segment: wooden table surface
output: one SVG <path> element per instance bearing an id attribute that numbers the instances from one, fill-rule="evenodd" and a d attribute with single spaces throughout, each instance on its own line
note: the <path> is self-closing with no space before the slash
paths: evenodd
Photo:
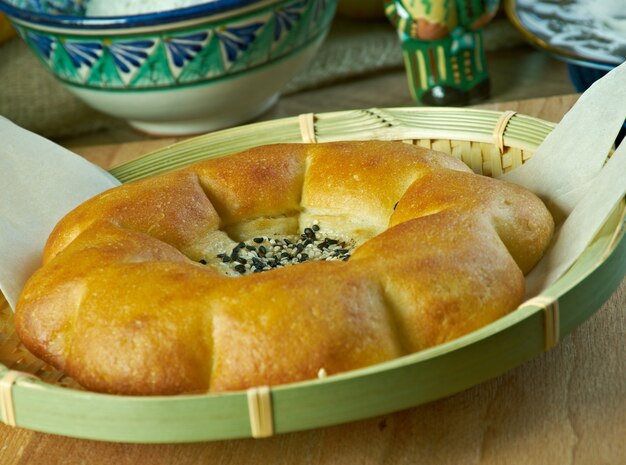
<path id="1" fill-rule="evenodd" d="M 67 438 L 0 425 L 0 464 L 173 464 L 345 464 L 552 464 L 626 464 L 626 289 L 625 280 L 616 293 L 594 316 L 562 341 L 556 348 L 497 378 L 450 397 L 408 410 L 353 423 L 259 440 L 244 440 L 173 445 L 144 445 L 118 444 Z M 171 139 L 82 148 L 76 150 L 97 164 L 111 166 L 133 158 L 145 152 L 171 143 Z M 557 122 L 576 100 L 576 95 L 553 97 L 485 105 L 489 108 L 510 109 Z"/>

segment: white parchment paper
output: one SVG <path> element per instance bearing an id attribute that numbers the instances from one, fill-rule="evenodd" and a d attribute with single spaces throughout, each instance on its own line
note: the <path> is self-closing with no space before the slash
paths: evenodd
<path id="1" fill-rule="evenodd" d="M 566 219 L 556 230 L 553 243 L 543 258 L 538 264 L 526 277 L 526 297 L 529 298 L 538 294 L 565 273 L 591 242 L 609 216 L 613 208 L 626 194 L 626 144 L 622 143 L 610 159 L 602 169 L 588 185 L 580 199 Z"/>
<path id="2" fill-rule="evenodd" d="M 121 184 L 113 176 L 77 155 L 0 117 L 0 289 L 13 310 L 20 292 L 29 276 L 40 266 L 43 247 L 54 226 L 63 216 L 82 202 L 107 189 Z"/>
<path id="3" fill-rule="evenodd" d="M 593 84 L 582 96 L 540 146 L 529 161 L 500 178 L 524 186 L 542 198 L 552 213 L 557 225 L 553 242 L 545 256 L 526 278 L 526 298 L 537 295 L 566 272 L 589 244 L 607 219 L 612 209 L 626 194 L 626 143 L 622 143 L 607 163 L 607 156 L 626 117 L 626 62 Z"/>
<path id="4" fill-rule="evenodd" d="M 568 112 L 535 152 L 532 158 L 522 166 L 504 175 L 500 178 L 526 187 L 543 199 L 558 223 L 562 222 L 580 201 L 604 165 L 606 158 L 614 143 L 616 137 L 626 118 L 626 68 L 624 63 L 593 84 L 579 99 L 574 107 Z"/>

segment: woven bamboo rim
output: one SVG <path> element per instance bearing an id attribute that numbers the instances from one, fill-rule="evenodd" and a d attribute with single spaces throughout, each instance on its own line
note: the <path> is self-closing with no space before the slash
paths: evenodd
<path id="1" fill-rule="evenodd" d="M 245 392 L 213 395 L 136 398 L 87 393 L 69 378 L 30 355 L 16 337 L 11 313 L 6 304 L 0 306 L 0 393 L 4 423 L 80 437 L 133 442 L 175 442 L 238 437 L 265 437 L 278 433 L 334 424 L 405 408 L 455 392 L 501 373 L 554 345 L 598 308 L 619 283 L 626 272 L 626 242 L 623 238 L 625 206 L 622 201 L 595 241 L 569 272 L 542 295 L 525 302 L 517 311 L 471 334 L 446 344 L 375 366 L 331 376 L 320 370 L 319 379 L 285 386 L 253 388 Z M 203 159 L 228 155 L 258 145 L 281 142 L 313 143 L 340 140 L 395 140 L 446 152 L 462 160 L 477 173 L 495 177 L 524 163 L 552 129 L 552 123 L 511 112 L 442 108 L 401 108 L 360 110 L 305 115 L 225 130 L 181 142 L 112 169 L 111 173 L 124 183 L 177 169 Z M 527 344 L 522 353 L 510 354 L 507 364 L 479 367 L 484 373 L 469 375 L 466 381 L 443 384 L 437 389 L 400 399 L 380 398 L 379 385 L 392 390 L 420 368 L 442 370 L 438 375 L 446 378 L 445 363 L 467 363 L 467 350 L 505 341 L 512 337 L 520 338 L 518 345 Z M 82 428 L 60 422 L 51 426 L 39 418 L 30 418 L 23 399 L 29 399 L 29 406 L 40 401 L 50 407 L 49 397 L 66 402 L 66 408 L 80 410 L 85 405 L 106 407 L 108 426 L 101 427 L 102 419 L 97 415 Z M 127 416 L 127 408 L 140 411 L 138 422 L 154 422 L 163 416 L 174 425 L 142 432 L 134 426 L 135 416 Z M 571 310 L 592 278 L 602 273 L 602 290 L 596 285 L 587 306 Z M 172 420 L 172 404 L 181 410 L 206 411 L 206 417 L 216 416 L 216 427 L 208 420 L 191 418 L 192 412 Z M 367 402 L 356 401 L 344 412 L 341 407 L 353 400 L 354 384 L 369 392 Z M 41 381 L 24 383 L 15 382 L 23 374 L 36 376 Z M 325 408 L 332 412 L 322 419 L 316 414 Z M 111 419 L 110 408 L 117 408 L 119 419 Z M 186 431 L 182 435 L 177 432 L 182 425 Z"/>
<path id="2" fill-rule="evenodd" d="M 281 142 L 327 142 L 341 140 L 366 140 L 371 139 L 403 141 L 445 152 L 461 159 L 477 173 L 495 177 L 518 166 L 531 157 L 534 150 L 553 128 L 554 124 L 530 117 L 513 113 L 472 109 L 428 108 L 398 108 L 343 111 L 319 114 L 309 114 L 229 129 L 190 139 L 156 151 L 110 170 L 121 182 L 129 182 L 144 177 L 174 170 L 204 159 L 222 156 L 260 145 Z"/>

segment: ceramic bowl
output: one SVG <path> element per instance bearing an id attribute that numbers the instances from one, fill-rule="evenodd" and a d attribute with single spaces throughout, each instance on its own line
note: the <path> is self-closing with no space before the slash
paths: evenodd
<path id="1" fill-rule="evenodd" d="M 276 101 L 282 87 L 310 61 L 326 35 L 335 12 L 336 0 L 218 0 L 191 7 L 157 13 L 112 17 L 85 17 L 84 0 L 0 0 L 0 10 L 5 12 L 18 32 L 42 62 L 69 90 L 95 109 L 126 120 L 133 126 L 148 133 L 174 135 L 204 132 L 238 124 L 258 116 Z"/>
<path id="2" fill-rule="evenodd" d="M 513 24 L 529 42 L 546 51 L 556 58 L 567 62 L 572 83 L 579 92 L 583 92 L 590 85 L 609 71 L 626 60 L 626 21 L 622 13 L 623 7 L 622 0 L 563 0 L 556 2 L 549 0 L 504 0 L 505 11 Z"/>

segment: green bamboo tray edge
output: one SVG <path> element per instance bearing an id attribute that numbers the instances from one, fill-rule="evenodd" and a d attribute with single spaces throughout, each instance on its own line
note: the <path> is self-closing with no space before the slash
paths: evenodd
<path id="1" fill-rule="evenodd" d="M 502 112 L 491 110 L 428 107 L 424 108 L 374 108 L 362 110 L 347 110 L 316 114 L 316 133 L 318 142 L 341 140 L 363 140 L 372 139 L 391 140 L 437 138 L 494 144 L 493 130 Z M 222 156 L 263 144 L 280 142 L 289 143 L 302 142 L 298 116 L 256 123 L 207 134 L 164 147 L 108 170 L 123 183 L 179 169 L 199 160 Z M 503 144 L 531 151 L 538 146 L 556 124 L 533 117 L 517 114 L 510 120 L 503 135 Z M 426 118 L 433 115 L 443 115 L 457 127 L 452 131 L 446 128 L 434 129 L 428 124 L 422 126 L 410 119 L 416 115 Z M 208 150 L 200 156 L 189 156 L 203 146 Z M 333 129 L 348 122 L 353 126 L 343 127 L 341 131 Z M 479 134 L 476 130 L 477 125 L 484 128 Z M 364 120 L 374 127 L 365 127 Z"/>

